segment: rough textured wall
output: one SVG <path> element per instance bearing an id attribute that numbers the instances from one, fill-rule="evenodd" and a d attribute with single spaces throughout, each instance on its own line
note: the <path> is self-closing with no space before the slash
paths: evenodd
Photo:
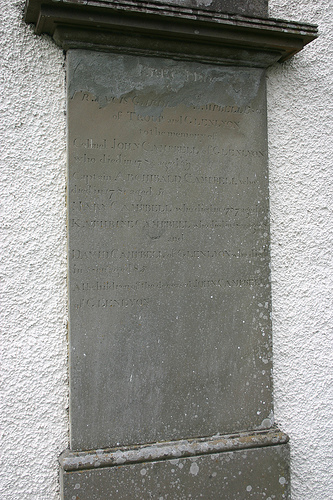
<path id="1" fill-rule="evenodd" d="M 67 446 L 66 291 L 65 162 L 65 104 L 63 54 L 47 37 L 37 37 L 22 21 L 23 0 L 2 0 L 0 5 L 1 23 L 1 94 L 0 98 L 1 160 L 0 190 L 2 210 L 1 240 L 2 280 L 2 386 L 1 405 L 2 453 L 0 497 L 5 500 L 59 500 L 57 455 Z M 332 248 L 332 221 L 329 217 L 331 206 L 333 149 L 332 142 L 332 25 L 333 9 L 331 3 L 313 0 L 270 0 L 271 16 L 318 23 L 321 37 L 289 62 L 272 68 L 268 75 L 272 241 L 273 317 L 276 415 L 278 423 L 291 436 L 293 500 L 320 500 L 333 498 L 332 459 L 333 433 L 331 423 L 333 405 L 332 332 L 329 274 L 330 253 Z"/>
<path id="2" fill-rule="evenodd" d="M 5 500 L 51 500 L 59 498 L 57 455 L 67 446 L 67 379 L 66 282 L 65 175 L 65 100 L 63 54 L 47 37 L 38 37 L 22 22 L 23 0 L 2 0 L 0 6 L 1 30 L 1 92 L 0 96 L 1 160 L 0 192 L 2 212 L 0 257 L 2 262 L 2 291 L 1 346 L 2 354 L 1 373 L 2 391 L 0 399 L 2 461 L 0 483 L 0 499 Z"/>
<path id="3" fill-rule="evenodd" d="M 319 24 L 320 37 L 290 61 L 269 70 L 268 77 L 268 104 L 272 250 L 274 376 L 276 418 L 282 429 L 291 437 L 292 500 L 324 500 L 333 499 L 333 442 L 332 419 L 333 407 L 332 262 L 333 225 L 332 210 L 333 122 L 333 44 L 332 31 L 333 3 L 319 0 L 270 0 L 270 16 Z"/>

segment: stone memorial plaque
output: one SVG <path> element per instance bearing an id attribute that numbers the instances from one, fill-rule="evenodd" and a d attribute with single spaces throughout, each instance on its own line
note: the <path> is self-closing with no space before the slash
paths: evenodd
<path id="1" fill-rule="evenodd" d="M 26 0 L 24 19 L 35 24 L 36 34 L 48 33 L 67 54 L 68 114 L 68 237 L 70 416 L 70 447 L 59 456 L 62 500 L 102 500 L 114 498 L 290 498 L 288 437 L 273 425 L 271 326 L 270 322 L 269 221 L 265 68 L 289 58 L 318 36 L 316 26 L 267 18 L 267 0 L 157 0 L 153 2 L 79 1 Z"/>
<path id="2" fill-rule="evenodd" d="M 272 426 L 271 355 L 267 152 L 265 93 L 265 74 L 263 69 L 223 67 L 166 59 L 70 50 L 68 54 L 68 141 L 69 149 L 68 170 L 71 410 L 71 449 L 80 450 L 152 442 L 266 428 Z"/>

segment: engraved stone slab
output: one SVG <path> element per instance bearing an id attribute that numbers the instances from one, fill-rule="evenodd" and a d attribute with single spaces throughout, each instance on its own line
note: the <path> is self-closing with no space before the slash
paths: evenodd
<path id="1" fill-rule="evenodd" d="M 268 200 L 265 77 L 264 70 L 210 66 L 187 62 L 73 50 L 68 52 L 68 155 L 70 333 L 71 449 L 89 449 L 209 435 L 270 427 L 272 423 Z"/>
<path id="2" fill-rule="evenodd" d="M 256 499 L 271 499 L 281 500 L 290 498 L 289 470 L 288 463 L 289 452 L 288 445 L 281 445 L 262 448 L 171 460 L 144 463 L 76 472 L 64 473 L 62 478 L 64 497 L 73 500 L 103 500 L 110 499 L 125 500 L 154 498 L 155 499 L 203 499 L 207 500 Z"/>

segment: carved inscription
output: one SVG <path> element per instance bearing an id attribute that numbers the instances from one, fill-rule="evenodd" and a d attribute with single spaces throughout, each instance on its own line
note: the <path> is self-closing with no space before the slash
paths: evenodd
<path id="1" fill-rule="evenodd" d="M 70 149 L 70 227 L 87 235 L 94 250 L 71 248 L 73 276 L 84 273 L 85 281 L 72 280 L 71 289 L 89 294 L 90 298 L 77 300 L 74 307 L 100 308 L 146 306 L 154 301 L 153 297 L 136 297 L 144 291 L 192 288 L 194 283 L 204 283 L 203 290 L 218 287 L 227 289 L 233 286 L 248 287 L 259 286 L 259 281 L 249 265 L 245 275 L 241 265 L 239 272 L 233 267 L 232 275 L 217 278 L 216 282 L 204 274 L 207 261 L 217 269 L 223 262 L 234 260 L 252 262 L 267 257 L 268 245 L 260 243 L 251 244 L 239 235 L 263 231 L 266 223 L 266 204 L 261 202 L 259 190 L 260 175 L 255 163 L 266 156 L 265 151 L 244 143 L 241 148 L 228 146 L 228 128 L 232 129 L 234 135 L 243 135 L 241 116 L 260 112 L 250 107 L 206 105 L 198 108 L 193 107 L 180 114 L 178 110 L 168 107 L 158 116 L 141 114 L 135 110 L 135 105 L 152 105 L 135 94 L 128 98 L 113 99 L 104 109 L 100 110 L 94 95 L 77 91 L 73 99 L 73 107 L 86 107 L 86 114 L 102 120 L 102 131 L 98 131 L 88 123 L 79 134 L 71 130 Z M 137 282 L 138 274 L 148 274 L 163 260 L 190 267 L 185 281 L 170 281 Z M 112 242 L 115 237 L 118 245 L 108 251 L 98 241 L 100 233 Z M 124 248 L 123 240 L 128 242 L 136 249 Z M 118 283 L 111 280 L 116 276 L 124 280 Z M 103 281 L 95 281 L 96 273 Z M 206 130 L 202 133 L 196 131 L 199 127 Z M 102 255 L 103 264 L 98 263 Z"/>
<path id="2" fill-rule="evenodd" d="M 81 58 L 89 57 L 84 54 L 73 60 L 69 103 L 68 196 L 70 320 L 71 332 L 71 355 L 75 361 L 71 394 L 74 419 L 78 420 L 81 433 L 73 437 L 79 448 L 155 441 L 207 435 L 219 431 L 260 427 L 268 399 L 262 395 L 269 390 L 269 371 L 265 364 L 258 379 L 252 378 L 254 351 L 266 359 L 269 348 L 269 253 L 267 151 L 265 128 L 264 87 L 261 70 L 240 71 L 174 62 L 164 69 L 160 61 L 141 62 L 137 58 L 99 54 L 97 60 L 91 55 L 83 73 Z M 233 399 L 234 383 L 247 400 L 246 405 Z M 103 367 L 90 380 L 86 366 Z M 248 424 L 249 405 L 254 416 Z M 82 400 L 86 401 L 87 411 L 82 413 Z M 241 383 L 234 377 L 242 372 Z M 183 364 L 182 377 L 176 375 Z M 126 414 L 126 426 L 120 425 Z"/>

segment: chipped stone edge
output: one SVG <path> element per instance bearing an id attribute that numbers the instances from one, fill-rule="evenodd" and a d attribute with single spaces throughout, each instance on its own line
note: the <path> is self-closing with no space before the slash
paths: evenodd
<path id="1" fill-rule="evenodd" d="M 225 435 L 221 436 L 217 435 L 207 438 L 200 438 L 141 445 L 129 447 L 125 447 L 80 451 L 65 450 L 59 457 L 59 462 L 63 470 L 67 472 L 117 466 L 144 462 L 148 462 L 183 458 L 216 453 L 227 452 L 246 449 L 280 445 L 288 443 L 289 439 L 287 435 L 278 429 L 272 429 L 270 430 L 246 432 L 237 434 Z"/>

